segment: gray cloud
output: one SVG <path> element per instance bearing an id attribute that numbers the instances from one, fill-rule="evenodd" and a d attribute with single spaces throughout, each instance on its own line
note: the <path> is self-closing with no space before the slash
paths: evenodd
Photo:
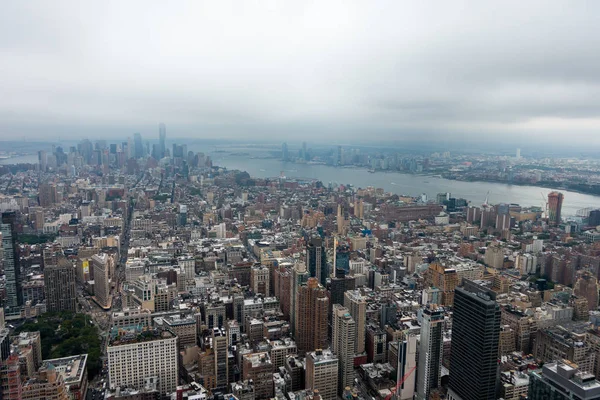
<path id="1" fill-rule="evenodd" d="M 158 121 L 167 122 L 170 137 L 230 137 L 295 138 L 339 140 L 374 138 L 388 140 L 419 134 L 424 139 L 442 136 L 455 139 L 482 138 L 558 141 L 568 133 L 569 143 L 600 142 L 600 33 L 597 23 L 600 7 L 596 2 L 533 1 L 529 2 L 339 2 L 264 2 L 143 1 L 113 2 L 46 1 L 10 2 L 0 3 L 0 138 L 22 135 L 35 139 L 50 137 L 122 137 L 138 131 L 155 136 Z"/>

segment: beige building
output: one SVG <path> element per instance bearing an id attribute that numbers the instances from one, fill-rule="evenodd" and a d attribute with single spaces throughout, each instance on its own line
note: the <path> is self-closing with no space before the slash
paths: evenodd
<path id="1" fill-rule="evenodd" d="M 154 377 L 158 378 L 159 391 L 163 394 L 174 392 L 177 386 L 179 373 L 178 354 L 178 337 L 165 330 L 139 330 L 141 331 L 123 333 L 110 339 L 107 349 L 109 382 L 110 388 L 124 387 L 142 389 L 146 378 Z"/>
<path id="2" fill-rule="evenodd" d="M 337 400 L 338 374 L 338 358 L 329 350 L 317 350 L 306 355 L 306 371 L 305 380 L 307 389 L 318 390 L 323 400 Z"/>
<path id="3" fill-rule="evenodd" d="M 250 279 L 251 283 L 251 288 L 255 294 L 262 294 L 268 297 L 270 290 L 270 272 L 268 267 L 262 266 L 255 266 L 251 268 L 251 275 Z"/>
<path id="4" fill-rule="evenodd" d="M 100 306 L 106 309 L 110 308 L 111 304 L 110 291 L 110 276 L 111 264 L 113 261 L 112 257 L 105 253 L 102 253 L 91 256 L 94 273 L 94 297 Z"/>
<path id="5" fill-rule="evenodd" d="M 345 387 L 349 386 L 352 387 L 354 378 L 354 354 L 356 338 L 356 324 L 352 317 L 349 309 L 338 304 L 333 304 L 333 311 L 332 346 L 333 352 L 338 356 L 338 393 L 342 393 Z"/>
<path id="6" fill-rule="evenodd" d="M 349 311 L 355 322 L 356 332 L 355 353 L 358 354 L 365 352 L 366 312 L 366 300 L 359 291 L 346 291 L 344 295 L 344 305 Z"/>
<path id="7" fill-rule="evenodd" d="M 53 366 L 49 365 L 50 366 L 40 368 L 39 372 L 23 383 L 22 388 L 22 393 L 20 399 L 27 400 L 37 400 L 41 399 L 50 400 L 69 400 L 69 395 L 63 378 L 61 374 L 59 374 Z"/>

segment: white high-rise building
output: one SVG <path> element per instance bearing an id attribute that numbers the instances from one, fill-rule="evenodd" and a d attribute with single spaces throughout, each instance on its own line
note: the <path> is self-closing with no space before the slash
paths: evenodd
<path id="1" fill-rule="evenodd" d="M 396 400 L 413 400 L 415 392 L 416 370 L 417 336 L 410 334 L 404 340 L 399 342 L 398 359 L 398 374 L 397 381 L 405 380 L 398 388 L 396 395 Z"/>
<path id="2" fill-rule="evenodd" d="M 338 357 L 339 361 L 338 380 L 338 393 L 341 394 L 345 387 L 353 385 L 354 375 L 354 354 L 356 338 L 356 326 L 349 309 L 338 304 L 333 304 L 333 311 L 332 347 L 333 351 Z"/>
<path id="3" fill-rule="evenodd" d="M 365 351 L 366 313 L 367 302 L 358 289 L 353 291 L 346 291 L 344 295 L 344 305 L 349 311 L 355 322 L 355 329 L 356 333 L 355 342 L 355 353 L 360 354 Z"/>
<path id="4" fill-rule="evenodd" d="M 107 348 L 109 381 L 110 388 L 124 387 L 136 389 L 143 389 L 145 380 L 149 378 L 157 379 L 159 391 L 163 394 L 172 393 L 177 389 L 179 369 L 178 364 L 178 338 L 167 330 L 145 330 L 141 331 L 123 333 L 119 336 L 111 338 Z"/>
<path id="5" fill-rule="evenodd" d="M 417 389 L 417 400 L 425 400 L 429 399 L 431 389 L 439 388 L 441 383 L 441 370 L 443 351 L 443 330 L 444 314 L 443 309 L 433 308 L 436 306 L 428 306 L 423 311 L 423 321 L 421 327 L 418 368 Z"/>

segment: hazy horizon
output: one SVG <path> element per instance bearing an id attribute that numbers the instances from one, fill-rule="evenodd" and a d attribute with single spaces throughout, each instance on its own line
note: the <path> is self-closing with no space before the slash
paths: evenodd
<path id="1" fill-rule="evenodd" d="M 4 91 L 0 103 L 0 138 L 33 140 L 122 139 L 140 131 L 148 140 L 158 136 L 158 122 L 166 122 L 168 138 L 264 141 L 361 142 L 373 141 L 514 142 L 513 147 L 524 147 L 533 141 L 548 146 L 600 144 L 600 90 L 600 56 L 593 51 L 600 42 L 596 20 L 600 4 L 547 1 L 487 3 L 475 2 L 430 3 L 360 2 L 173 2 L 138 1 L 93 3 L 69 1 L 51 2 L 34 1 L 0 3 L 0 84 Z"/>

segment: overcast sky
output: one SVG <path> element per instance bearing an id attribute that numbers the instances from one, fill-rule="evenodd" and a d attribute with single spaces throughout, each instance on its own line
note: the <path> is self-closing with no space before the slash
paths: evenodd
<path id="1" fill-rule="evenodd" d="M 544 140 L 551 143 L 564 138 L 571 144 L 600 143 L 600 2 L 508 1 L 360 1 L 168 1 L 28 1 L 8 0 L 0 2 L 0 139 L 122 138 L 139 131 L 147 138 L 158 137 L 158 122 L 166 122 L 168 137 L 212 137 L 347 141 L 354 139 L 399 140 L 406 138 L 473 140 Z"/>

